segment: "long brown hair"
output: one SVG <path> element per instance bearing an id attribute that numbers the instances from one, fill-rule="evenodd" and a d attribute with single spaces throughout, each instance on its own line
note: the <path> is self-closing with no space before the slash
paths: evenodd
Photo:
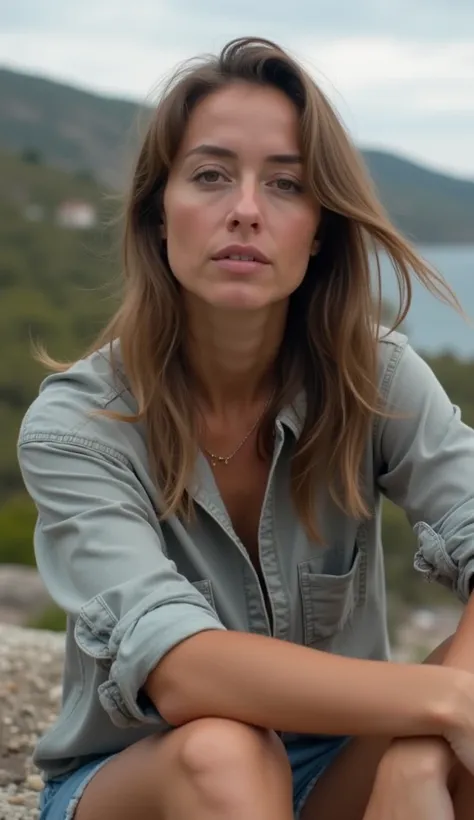
<path id="1" fill-rule="evenodd" d="M 323 480 L 334 499 L 344 512 L 359 519 L 369 514 L 360 481 L 360 466 L 374 414 L 381 413 L 377 374 L 377 349 L 382 307 L 379 253 L 386 252 L 398 277 L 400 300 L 393 328 L 402 322 L 411 306 L 412 273 L 435 295 L 459 307 L 455 296 L 439 274 L 429 267 L 392 225 L 378 199 L 363 163 L 326 96 L 296 61 L 274 43 L 258 38 L 232 40 L 219 55 L 186 64 L 175 74 L 155 108 L 140 150 L 125 206 L 123 229 L 124 290 L 120 307 L 89 352 L 119 339 L 122 363 L 138 406 L 136 416 L 112 416 L 131 423 L 141 420 L 146 423 L 150 456 L 163 504 L 162 515 L 190 515 L 193 507 L 187 490 L 198 449 L 196 420 L 193 411 L 193 380 L 183 348 L 185 326 L 179 289 L 167 262 L 166 251 L 159 234 L 163 195 L 170 169 L 193 108 L 207 95 L 237 80 L 276 87 L 291 99 L 299 112 L 302 148 L 308 184 L 322 207 L 319 254 L 311 259 L 303 282 L 290 299 L 287 326 L 277 365 L 277 388 L 267 415 L 270 419 L 303 388 L 307 394 L 304 425 L 296 447 L 292 467 L 292 493 L 301 521 L 312 538 L 318 539 L 318 522 L 315 516 L 315 492 Z M 375 299 L 371 278 L 370 257 L 375 260 Z M 64 367 L 44 355 L 43 361 L 58 371 Z"/>

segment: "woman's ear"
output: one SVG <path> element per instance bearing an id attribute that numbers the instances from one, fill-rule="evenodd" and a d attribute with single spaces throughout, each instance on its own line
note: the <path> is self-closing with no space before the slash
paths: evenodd
<path id="1" fill-rule="evenodd" d="M 321 245 L 320 241 L 316 238 L 312 242 L 310 254 L 312 256 L 316 256 L 320 249 L 320 245 Z"/>

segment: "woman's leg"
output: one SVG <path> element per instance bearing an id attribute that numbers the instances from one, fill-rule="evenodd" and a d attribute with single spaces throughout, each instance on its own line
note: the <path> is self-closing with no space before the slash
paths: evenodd
<path id="1" fill-rule="evenodd" d="M 174 730 L 162 738 L 150 737 L 129 747 L 99 770 L 86 788 L 77 808 L 75 820 L 191 820 L 250 820 L 292 820 L 292 776 L 285 749 L 276 734 L 229 720 L 209 718 L 194 721 Z"/>
<path id="2" fill-rule="evenodd" d="M 378 765 L 390 742 L 389 738 L 357 738 L 352 741 L 341 753 L 330 767 L 322 776 L 314 788 L 302 813 L 302 820 L 362 820 L 372 789 Z M 453 797 L 456 813 L 456 820 L 467 820 L 473 816 L 474 794 L 474 779 L 460 765 L 455 777 L 457 784 Z M 436 664 L 442 663 L 452 637 L 443 643 L 426 659 L 425 663 Z"/>

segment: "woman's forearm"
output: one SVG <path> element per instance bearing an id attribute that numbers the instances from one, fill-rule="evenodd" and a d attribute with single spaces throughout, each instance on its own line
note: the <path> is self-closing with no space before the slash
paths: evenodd
<path id="1" fill-rule="evenodd" d="M 272 638 L 237 632 L 208 631 L 195 635 L 174 648 L 149 676 L 145 690 L 165 718 L 175 726 L 206 716 L 223 717 L 281 731 L 343 735 L 427 736 L 442 734 L 450 707 L 450 698 L 454 698 L 457 678 L 467 674 L 436 666 L 413 665 L 351 659 L 314 650 Z"/>

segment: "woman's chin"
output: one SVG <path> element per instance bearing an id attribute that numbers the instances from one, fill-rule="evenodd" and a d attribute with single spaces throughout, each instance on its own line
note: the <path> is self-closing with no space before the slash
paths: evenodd
<path id="1" fill-rule="evenodd" d="M 239 286 L 233 285 L 232 287 L 218 288 L 213 292 L 206 294 L 208 303 L 224 310 L 255 310 L 262 309 L 271 305 L 274 300 L 268 291 L 261 288 L 245 286 Z"/>

